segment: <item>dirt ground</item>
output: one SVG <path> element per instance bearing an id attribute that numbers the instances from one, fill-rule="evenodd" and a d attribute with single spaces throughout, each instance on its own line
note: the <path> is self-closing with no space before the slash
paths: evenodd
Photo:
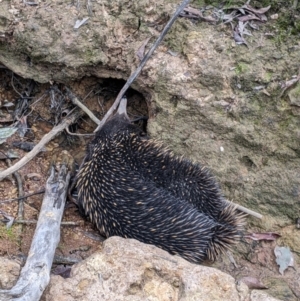
<path id="1" fill-rule="evenodd" d="M 64 97 L 64 87 L 60 85 L 40 84 L 35 84 L 28 103 L 28 107 L 17 117 L 13 117 L 14 113 L 22 102 L 21 96 L 31 82 L 19 77 L 3 67 L 0 71 L 0 127 L 7 127 L 20 120 L 21 130 L 27 129 L 24 138 L 17 132 L 0 145 L 0 154 L 14 153 L 22 158 L 27 152 L 13 146 L 13 142 L 31 142 L 36 143 L 73 107 L 69 100 Z M 237 279 L 250 275 L 255 278 L 262 280 L 263 285 L 269 288 L 271 293 L 273 287 L 280 287 L 285 300 L 300 300 L 299 276 L 296 272 L 297 267 L 287 269 L 283 275 L 279 274 L 273 252 L 276 242 L 252 241 L 246 240 L 239 245 L 239 253 L 233 252 L 235 263 L 226 256 L 219 259 L 214 265 Z M 64 269 L 74 262 L 84 259 L 100 248 L 102 239 L 94 227 L 80 216 L 76 207 L 69 199 L 66 205 L 63 222 L 71 222 L 75 224 L 61 227 L 61 240 L 57 249 L 53 272 L 64 276 Z M 3 202 L 18 197 L 18 188 L 16 178 L 12 176 L 0 182 L 0 240 L 0 256 L 7 256 L 23 263 L 29 250 L 36 224 L 23 224 L 15 223 L 11 228 L 7 229 L 5 216 L 18 217 L 18 201 Z M 49 166 L 54 155 L 59 156 L 63 150 L 67 150 L 79 165 L 84 155 L 87 142 L 92 138 L 88 137 L 76 137 L 63 133 L 47 145 L 44 151 L 37 155 L 32 161 L 19 171 L 25 196 L 43 190 L 48 174 Z M 102 80 L 90 77 L 73 83 L 69 88 L 78 96 L 83 99 L 85 103 L 95 114 L 100 120 L 110 106 L 124 82 L 112 79 Z M 141 94 L 132 90 L 128 92 L 129 106 L 129 116 L 133 119 L 143 116 L 147 116 L 147 105 Z M 37 221 L 43 197 L 42 193 L 27 198 L 24 203 L 24 221 Z M 85 116 L 70 130 L 80 133 L 92 133 L 96 125 Z M 9 163 L 5 158 L 0 161 L 0 169 L 6 169 Z M 11 159 L 12 165 L 19 159 Z"/>
<path id="2" fill-rule="evenodd" d="M 72 104 L 67 100 L 61 98 L 60 92 L 63 87 L 48 84 L 42 85 L 36 84 L 34 88 L 28 109 L 21 116 L 23 129 L 28 126 L 25 136 L 21 137 L 17 132 L 0 145 L 0 154 L 6 154 L 12 152 L 22 158 L 27 152 L 13 146 L 14 142 L 31 142 L 36 144 L 45 134 L 49 132 L 56 122 L 56 119 L 73 108 Z M 46 146 L 46 149 L 39 154 L 29 163 L 19 171 L 22 181 L 24 195 L 32 194 L 38 192 L 44 188 L 48 175 L 49 167 L 53 157 L 59 157 L 63 150 L 67 150 L 79 166 L 84 156 L 86 145 L 91 137 L 71 136 L 64 132 Z M 73 222 L 74 225 L 62 226 L 61 239 L 55 255 L 66 257 L 70 262 L 84 259 L 95 251 L 101 244 L 102 239 L 92 225 L 81 217 L 76 207 L 71 201 L 67 199 L 63 222 Z M 99 80 L 95 78 L 84 78 L 79 82 L 74 82 L 71 88 L 74 93 L 82 99 L 86 98 L 85 103 L 95 114 L 100 119 L 111 105 L 123 84 L 123 81 L 109 80 Z M 6 127 L 18 121 L 12 117 L 17 108 L 17 102 L 21 103 L 20 96 L 30 82 L 12 74 L 9 70 L 2 68 L 0 72 L 0 99 L 1 103 L 0 116 L 0 127 Z M 15 224 L 10 229 L 6 229 L 4 214 L 1 214 L 0 235 L 0 256 L 8 256 L 14 258 L 24 259 L 29 250 L 36 224 Z M 19 197 L 16 179 L 12 176 L 0 182 L 0 212 L 12 217 L 18 217 L 18 201 L 5 202 L 5 201 Z M 147 116 L 147 105 L 140 94 L 132 90 L 127 93 L 129 105 L 128 111 L 131 118 Z M 24 203 L 24 221 L 37 221 L 44 194 L 37 194 L 26 199 Z M 84 116 L 74 127 L 69 129 L 82 134 L 91 134 L 96 127 L 94 123 Z M 3 158 L 0 162 L 0 168 L 5 170 L 8 166 L 8 162 Z M 59 257 L 57 263 L 66 261 Z M 11 164 L 15 163 L 19 159 L 12 159 Z M 51 96 L 55 95 L 55 100 L 51 102 Z"/>

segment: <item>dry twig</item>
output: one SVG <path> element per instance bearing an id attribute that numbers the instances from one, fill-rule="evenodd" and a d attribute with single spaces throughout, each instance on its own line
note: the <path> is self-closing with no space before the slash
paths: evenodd
<path id="1" fill-rule="evenodd" d="M 73 103 L 74 104 L 81 108 L 96 124 L 100 124 L 100 120 L 80 101 L 79 100 L 71 91 L 71 90 L 66 87 L 66 90 L 69 97 Z"/>
<path id="2" fill-rule="evenodd" d="M 61 222 L 61 225 L 64 226 L 72 226 L 76 227 L 79 226 L 83 226 L 83 223 L 85 222 L 80 222 L 64 221 L 66 222 Z M 31 224 L 35 224 L 39 221 L 33 220 L 22 220 L 16 219 L 18 220 L 14 220 L 13 223 L 20 224 L 30 225 Z M 1 220 L 0 220 L 1 222 L 6 223 L 7 221 L 3 219 Z"/>
<path id="3" fill-rule="evenodd" d="M 263 217 L 264 216 L 256 212 L 241 205 L 231 202 L 227 200 L 226 201 L 226 202 L 234 204 L 238 210 L 254 217 L 259 218 L 257 219 L 262 219 Z"/>
<path id="4" fill-rule="evenodd" d="M 24 217 L 24 204 L 23 200 L 24 194 L 23 188 L 22 181 L 20 174 L 17 171 L 13 173 L 13 174 L 16 179 L 18 188 L 18 201 L 19 199 L 18 205 L 19 203 L 18 210 L 18 219 L 23 219 Z M 6 161 L 9 167 L 11 167 L 12 166 L 11 161 L 10 159 L 6 159 Z"/>
<path id="5" fill-rule="evenodd" d="M 24 195 L 22 180 L 20 175 L 17 171 L 13 173 L 13 174 L 16 179 L 18 188 L 18 195 L 20 199 L 19 198 L 18 205 L 18 219 L 23 219 L 24 217 L 24 201 L 22 198 Z M 19 244 L 21 244 L 22 234 L 23 229 L 23 225 L 21 223 L 18 228 L 18 238 Z M 6 159 L 7 164 L 11 167 L 12 166 L 11 161 L 10 159 Z"/>
<path id="6" fill-rule="evenodd" d="M 35 147 L 27 154 L 20 160 L 15 164 L 7 169 L 1 172 L 0 173 L 0 180 L 2 180 L 6 177 L 10 175 L 21 168 L 25 165 L 31 160 L 42 150 L 45 145 L 53 139 L 56 135 L 60 133 L 66 128 L 77 120 L 82 114 L 82 112 L 76 111 L 74 113 L 69 116 L 65 117 L 62 122 L 53 128 L 50 132 L 43 136 L 43 137 Z"/>
<path id="7" fill-rule="evenodd" d="M 25 199 L 28 197 L 35 195 L 40 194 L 45 192 L 45 189 L 42 189 L 42 190 L 32 193 L 25 195 L 21 197 L 10 199 L 5 200 L 1 201 L 0 200 L 0 204 L 7 203 L 14 201 Z"/>

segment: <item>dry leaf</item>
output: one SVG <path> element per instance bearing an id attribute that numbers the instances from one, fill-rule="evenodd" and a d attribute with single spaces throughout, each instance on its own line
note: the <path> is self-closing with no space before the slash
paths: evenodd
<path id="1" fill-rule="evenodd" d="M 282 247 L 276 246 L 274 250 L 274 253 L 276 257 L 276 262 L 279 266 L 279 271 L 281 275 L 283 275 L 285 270 L 289 267 L 293 267 L 294 265 L 294 259 L 289 247 Z"/>
<path id="2" fill-rule="evenodd" d="M 7 128 L 0 128 L 0 144 L 1 144 L 6 141 L 6 139 L 13 135 L 17 130 L 17 128 L 5 127 Z"/>
<path id="3" fill-rule="evenodd" d="M 267 12 L 271 7 L 271 6 L 266 7 L 264 8 L 256 9 L 249 5 L 250 4 L 246 4 L 241 7 L 256 14 L 257 15 L 261 15 Z"/>
<path id="4" fill-rule="evenodd" d="M 247 234 L 246 233 L 245 238 L 250 238 L 250 239 L 258 241 L 259 240 L 268 240 L 273 241 L 281 237 L 281 235 L 277 233 L 273 232 L 267 232 L 265 233 L 253 233 Z"/>
<path id="5" fill-rule="evenodd" d="M 140 60 L 142 60 L 144 56 L 145 50 L 145 48 L 149 41 L 151 37 L 150 37 L 146 39 L 145 39 L 142 44 L 137 51 L 136 54 Z"/>

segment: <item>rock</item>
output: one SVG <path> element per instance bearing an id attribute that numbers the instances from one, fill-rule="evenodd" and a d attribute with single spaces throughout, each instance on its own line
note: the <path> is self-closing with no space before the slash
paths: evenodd
<path id="1" fill-rule="evenodd" d="M 270 296 L 266 293 L 263 291 L 257 290 L 253 290 L 251 293 L 250 297 L 250 301 L 281 301 L 281 300 Z"/>
<path id="2" fill-rule="evenodd" d="M 20 271 L 20 265 L 16 262 L 5 257 L 0 257 L 0 276 L 1 274 L 0 281 L 0 289 L 9 289 L 15 285 L 15 284 L 18 279 Z"/>
<path id="3" fill-rule="evenodd" d="M 84 300 L 94 301 L 98 300 L 109 301 L 168 301 L 172 300 L 185 301 L 213 301 L 222 300 L 238 301 L 245 300 L 245 286 L 243 292 L 244 298 L 240 298 L 239 292 L 236 287 L 234 278 L 216 269 L 190 263 L 179 257 L 173 256 L 154 246 L 144 244 L 132 239 L 126 239 L 118 237 L 111 237 L 105 241 L 103 249 L 72 268 L 71 277 L 67 279 L 57 276 L 51 276 L 50 283 L 42 298 L 43 301 L 61 301 Z"/>
<path id="4" fill-rule="evenodd" d="M 296 280 L 291 283 L 287 283 L 287 270 L 285 273 L 285 277 L 280 277 L 276 276 L 270 277 L 265 277 L 264 280 L 264 284 L 269 288 L 268 290 L 268 294 L 273 296 L 275 298 L 280 300 L 295 301 L 299 301 L 299 283 L 300 282 L 295 279 L 299 279 L 299 273 L 297 273 L 297 265 L 295 268 L 290 270 L 292 273 L 292 277 Z M 258 291 L 252 294 L 255 296 L 259 296 L 257 297 L 263 298 L 263 293 L 262 295 L 260 291 Z M 277 275 L 280 275 L 279 271 Z M 262 299 L 257 299 L 260 300 Z"/>
<path id="5" fill-rule="evenodd" d="M 296 106 L 300 107 L 300 84 L 298 84 L 295 88 L 291 89 L 288 93 L 288 96 L 291 104 Z"/>

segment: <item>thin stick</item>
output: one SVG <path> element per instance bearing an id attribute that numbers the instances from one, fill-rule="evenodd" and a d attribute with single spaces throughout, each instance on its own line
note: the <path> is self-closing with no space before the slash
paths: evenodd
<path id="1" fill-rule="evenodd" d="M 0 173 L 0 181 L 4 179 L 6 177 L 10 175 L 24 166 L 38 154 L 48 142 L 49 142 L 58 134 L 71 124 L 79 117 L 82 115 L 82 112 L 75 111 L 72 115 L 68 116 L 59 124 L 53 128 L 50 132 L 43 136 L 43 137 L 35 147 L 27 154 L 15 164 L 7 169 L 1 172 Z"/>
<path id="2" fill-rule="evenodd" d="M 73 103 L 74 104 L 81 108 L 95 123 L 99 125 L 100 124 L 100 120 L 77 98 L 71 91 L 71 90 L 66 87 L 66 90 L 68 95 Z M 85 97 L 86 98 L 91 92 Z"/>
<path id="3" fill-rule="evenodd" d="M 18 171 L 14 171 L 13 175 L 16 179 L 18 188 L 18 194 L 19 198 L 21 198 L 18 202 L 18 219 L 23 219 L 24 217 L 24 201 L 22 198 L 24 195 L 23 185 L 21 177 Z M 17 231 L 18 231 L 18 240 L 20 246 L 21 244 L 22 238 L 23 226 L 24 225 L 20 224 Z M 13 166 L 10 159 L 6 159 L 6 161 L 9 167 Z"/>
<path id="4" fill-rule="evenodd" d="M 191 0 L 184 0 L 180 6 L 177 9 L 172 17 L 168 22 L 159 36 L 151 48 L 141 61 L 140 64 L 134 73 L 130 76 L 125 84 L 119 93 L 115 101 L 103 118 L 94 132 L 96 132 L 104 125 L 107 120 L 113 113 L 117 108 L 120 102 L 120 101 L 127 90 L 136 78 L 140 73 L 142 69 L 148 60 L 159 45 L 177 18 L 186 6 Z"/>
<path id="5" fill-rule="evenodd" d="M 72 136 L 79 136 L 83 137 L 94 136 L 94 134 L 88 134 L 74 133 L 70 132 L 69 128 L 68 127 L 65 129 L 68 134 Z"/>
<path id="6" fill-rule="evenodd" d="M 237 209 L 247 214 L 255 217 L 259 219 L 262 219 L 263 217 L 264 216 L 254 211 L 243 206 L 237 204 Z"/>
<path id="7" fill-rule="evenodd" d="M 29 225 L 30 224 L 35 224 L 39 221 L 35 220 L 23 220 L 23 219 L 21 220 L 17 219 L 13 221 L 13 223 Z M 83 222 L 78 222 L 66 221 L 62 221 L 61 224 L 63 226 L 81 226 L 85 223 Z M 2 223 L 6 223 L 8 221 L 6 220 L 0 220 Z"/>
<path id="8" fill-rule="evenodd" d="M 255 217 L 260 219 L 264 218 L 262 217 L 264 216 L 252 210 L 240 205 L 235 203 L 228 200 L 224 200 L 228 203 L 234 204 L 238 210 L 247 214 Z"/>
<path id="9" fill-rule="evenodd" d="M 16 179 L 18 187 L 18 196 L 19 194 L 18 201 L 19 199 L 18 206 L 18 219 L 23 219 L 24 217 L 24 205 L 23 201 L 24 193 L 22 181 L 20 174 L 17 171 L 13 173 L 13 174 Z M 6 159 L 6 163 L 7 162 L 9 167 L 13 166 L 10 159 Z"/>
<path id="10" fill-rule="evenodd" d="M 45 189 L 42 189 L 42 190 L 32 193 L 25 195 L 21 197 L 11 199 L 0 201 L 0 204 L 7 203 L 14 201 L 25 199 L 31 196 L 32 196 L 44 193 L 45 191 Z"/>

